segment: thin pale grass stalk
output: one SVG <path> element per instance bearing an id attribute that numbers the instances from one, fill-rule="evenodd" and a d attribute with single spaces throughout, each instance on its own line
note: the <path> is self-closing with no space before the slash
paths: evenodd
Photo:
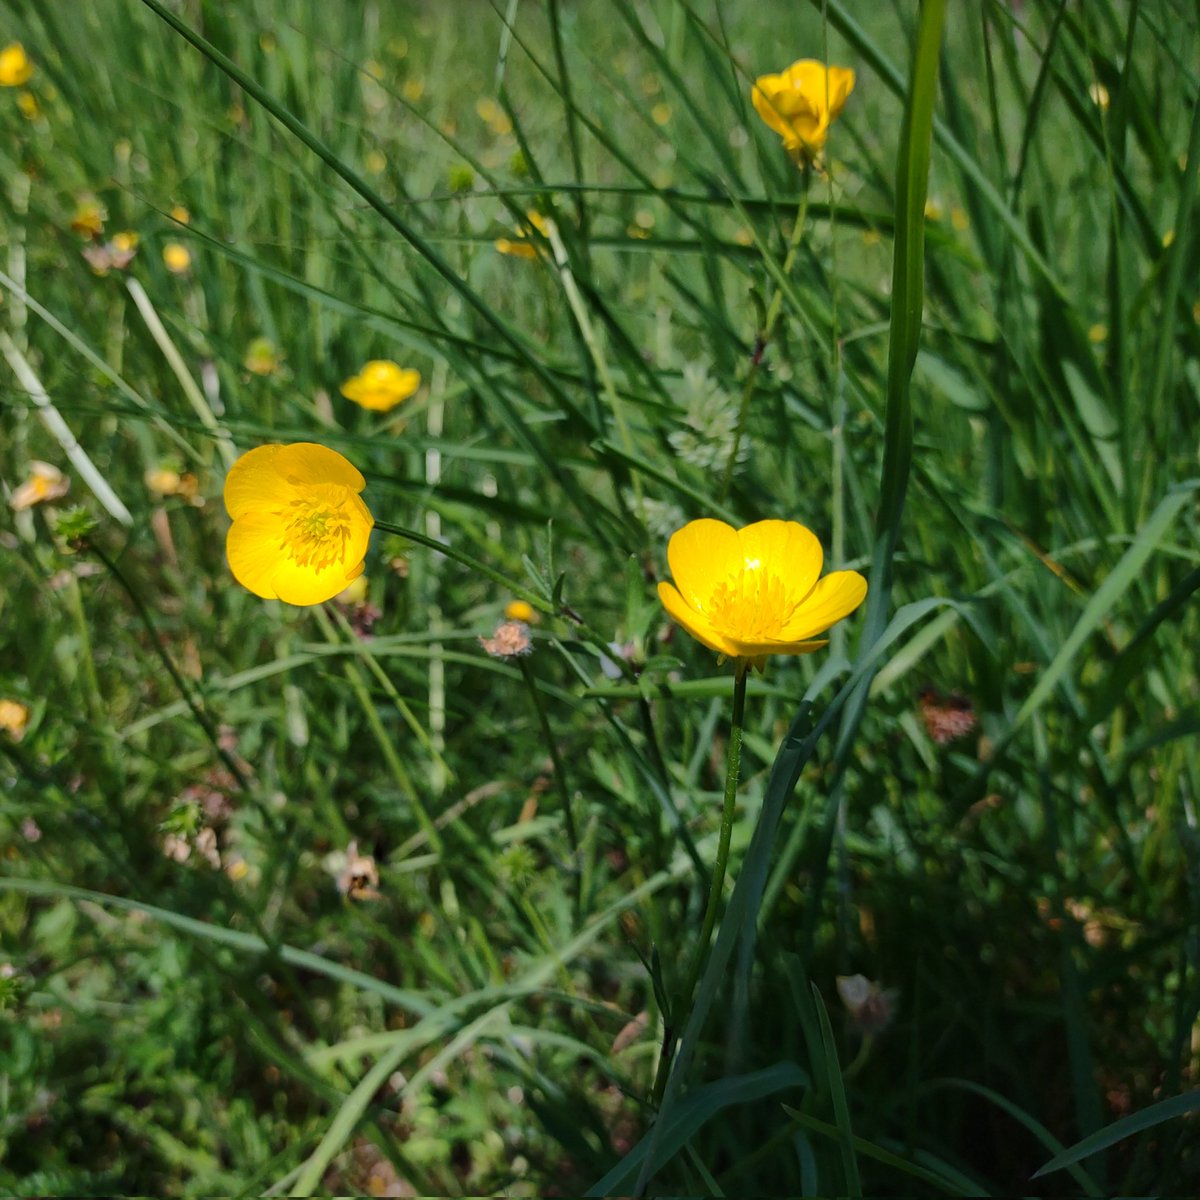
<path id="1" fill-rule="evenodd" d="M 554 221 L 548 219 L 546 235 L 550 243 L 564 294 L 576 320 L 577 326 L 594 364 L 620 436 L 622 449 L 631 457 L 634 451 L 632 439 L 623 403 L 614 383 L 607 359 L 599 342 L 576 283 L 566 248 Z M 642 487 L 639 472 L 633 471 L 630 477 L 637 504 L 639 521 L 644 520 Z"/>
<path id="2" fill-rule="evenodd" d="M 51 312 L 30 295 L 22 283 L 0 271 L 0 284 L 12 294 L 15 302 L 26 307 L 38 316 L 96 371 L 107 379 L 153 423 L 155 428 L 174 444 L 187 459 L 195 459 L 195 452 L 174 427 L 143 397 L 108 363 Z"/>
<path id="3" fill-rule="evenodd" d="M 432 768 L 449 783 L 455 775 L 435 742 L 432 731 L 427 731 L 378 661 L 378 656 L 369 652 L 362 639 L 354 631 L 348 619 L 340 609 L 335 606 L 331 609 L 344 639 L 344 643 L 367 667 L 396 707 L 411 733 L 430 757 Z M 431 657 L 439 657 L 444 653 L 441 643 L 430 643 L 428 650 Z"/>
<path id="4" fill-rule="evenodd" d="M 75 437 L 70 428 L 54 406 L 46 390 L 28 362 L 6 331 L 0 330 L 0 350 L 33 403 L 44 426 L 59 445 L 79 476 L 90 489 L 104 508 L 115 520 L 128 527 L 134 524 L 132 515 Z"/>
<path id="5" fill-rule="evenodd" d="M 442 643 L 431 643 L 431 655 L 428 671 L 428 715 L 430 743 L 433 754 L 430 764 L 430 785 L 434 796 L 441 796 L 452 775 L 443 758 L 445 747 L 446 699 L 445 664 Z M 443 436 L 445 409 L 444 391 L 448 369 L 444 359 L 438 358 L 430 384 L 430 396 L 427 413 L 427 429 L 430 439 L 435 442 Z M 431 580 L 428 623 L 431 631 L 437 632 L 444 628 L 444 619 L 437 597 L 439 555 L 429 557 L 428 568 Z M 431 492 L 441 484 L 442 466 L 441 450 L 435 445 L 430 445 L 425 452 L 425 483 Z M 426 513 L 425 524 L 426 532 L 433 541 L 441 541 L 441 516 L 432 506 Z"/>
<path id="6" fill-rule="evenodd" d="M 216 442 L 227 469 L 236 461 L 238 454 L 228 433 L 221 426 L 208 400 L 192 376 L 169 335 L 152 301 L 138 280 L 130 276 L 126 281 L 126 287 L 150 333 L 179 382 L 182 389 L 197 416 Z"/>

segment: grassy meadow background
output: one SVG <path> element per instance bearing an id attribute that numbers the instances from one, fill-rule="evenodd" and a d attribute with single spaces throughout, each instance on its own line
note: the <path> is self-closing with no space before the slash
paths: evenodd
<path id="1" fill-rule="evenodd" d="M 68 477 L 66 496 L 0 516 L 0 697 L 28 707 L 28 727 L 0 738 L 0 1190 L 20 1194 L 1021 1194 L 1194 1193 L 1200 1185 L 1200 906 L 1197 457 L 1200 440 L 1200 15 L 1186 0 L 948 3 L 872 0 L 518 0 L 434 2 L 0 0 L 0 43 L 22 42 L 35 73 L 0 94 L 0 488 L 10 501 L 39 459 Z M 653 1087 L 665 1013 L 698 937 L 720 812 L 733 670 L 668 622 L 655 595 L 670 532 L 695 517 L 802 520 L 822 538 L 828 567 L 870 571 L 873 595 L 816 656 L 774 660 L 751 683 L 726 914 L 656 1120 Z M 372 513 L 455 551 L 376 531 L 361 597 L 305 610 L 261 601 L 233 582 L 224 559 L 223 477 L 236 454 L 267 442 L 320 441 L 361 468 Z M 854 68 L 858 81 L 808 187 L 748 100 L 753 79 L 806 56 Z M 338 390 L 370 358 L 419 369 L 422 389 L 389 414 L 361 410 Z M 519 594 L 541 606 L 530 657 L 499 661 L 480 646 Z M 868 1033 L 839 997 L 838 976 L 874 981 L 890 1019 Z M 99 275 L 85 256 L 124 230 L 138 235 L 133 261 Z M 522 237 L 533 209 L 554 222 L 528 258 L 495 247 Z M 925 191 L 922 101 L 937 90 Z"/>

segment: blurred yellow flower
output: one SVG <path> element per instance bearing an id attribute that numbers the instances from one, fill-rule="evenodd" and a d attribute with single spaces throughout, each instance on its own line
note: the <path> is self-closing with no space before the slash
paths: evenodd
<path id="1" fill-rule="evenodd" d="M 81 252 L 97 275 L 104 276 L 112 269 L 125 269 L 135 256 L 139 240 L 138 233 L 131 231 L 117 232 L 107 243 L 92 242 Z"/>
<path id="2" fill-rule="evenodd" d="M 852 69 L 826 65 L 816 60 L 804 59 L 794 63 L 781 73 L 764 75 L 757 79 L 752 90 L 752 102 L 761 119 L 783 139 L 784 148 L 798 165 L 811 164 L 824 148 L 830 124 L 837 118 L 855 84 L 855 74 Z"/>
<path id="3" fill-rule="evenodd" d="M 504 610 L 504 615 L 507 620 L 530 624 L 538 621 L 538 614 L 531 604 L 523 600 L 515 599 L 507 604 Z"/>
<path id="4" fill-rule="evenodd" d="M 29 709 L 23 703 L 4 697 L 0 702 L 0 727 L 15 740 L 20 740 L 27 728 L 29 719 Z"/>
<path id="5" fill-rule="evenodd" d="M 522 227 L 519 238 L 511 239 L 503 237 L 495 240 L 494 246 L 500 253 L 533 260 L 538 257 L 538 249 L 530 237 L 534 230 L 544 237 L 548 237 L 548 220 L 535 210 L 529 210 L 526 214 L 527 224 Z"/>
<path id="6" fill-rule="evenodd" d="M 149 469 L 145 472 L 144 481 L 149 491 L 161 497 L 170 497 L 180 493 L 182 485 L 182 477 L 179 472 L 168 466 L 160 465 Z"/>
<path id="7" fill-rule="evenodd" d="M 0 50 L 0 87 L 16 87 L 24 84 L 33 76 L 33 65 L 22 45 L 16 41 Z"/>
<path id="8" fill-rule="evenodd" d="M 420 373 L 414 369 L 401 367 L 392 360 L 373 360 L 366 363 L 360 373 L 345 381 L 341 386 L 341 395 L 365 408 L 374 411 L 387 411 L 413 395 L 420 386 L 421 378 Z"/>
<path id="9" fill-rule="evenodd" d="M 333 598 L 362 573 L 373 519 L 359 494 L 366 485 L 363 476 L 344 456 L 314 442 L 285 445 L 269 444 L 247 451 L 231 468 L 224 487 L 225 505 L 233 521 L 227 537 L 226 551 L 231 571 L 239 583 L 258 596 L 300 606 L 317 604 Z"/>
<path id="10" fill-rule="evenodd" d="M 369 578 L 364 574 L 360 574 L 338 593 L 335 598 L 341 603 L 349 605 L 361 604 L 367 597 L 369 589 Z"/>
<path id="11" fill-rule="evenodd" d="M 42 503 L 57 499 L 66 494 L 69 489 L 69 481 L 56 466 L 34 459 L 30 464 L 30 476 L 13 491 L 9 498 L 9 505 L 15 511 L 21 511 Z"/>
<path id="12" fill-rule="evenodd" d="M 86 196 L 80 198 L 70 224 L 73 231 L 83 236 L 92 237 L 98 237 L 103 231 L 104 222 L 107 217 L 106 210 L 92 197 Z"/>
<path id="13" fill-rule="evenodd" d="M 264 337 L 259 337 L 252 340 L 247 348 L 243 363 L 246 369 L 252 373 L 264 376 L 272 375 L 279 371 L 282 365 L 283 357 L 271 340 Z"/>
<path id="14" fill-rule="evenodd" d="M 28 91 L 21 91 L 17 97 L 17 105 L 23 116 L 32 121 L 37 119 L 41 114 L 41 110 L 35 95 Z"/>
<path id="15" fill-rule="evenodd" d="M 670 537 L 667 556 L 675 583 L 659 582 L 659 597 L 670 616 L 700 642 L 721 654 L 761 667 L 769 654 L 806 654 L 828 643 L 812 639 L 855 610 L 866 596 L 867 582 L 857 571 L 838 571 L 819 579 L 824 557 L 819 541 L 808 528 L 794 521 L 763 520 L 738 530 L 719 520 L 701 519 L 689 523 Z"/>
<path id="16" fill-rule="evenodd" d="M 185 246 L 177 242 L 169 242 L 164 247 L 162 253 L 163 261 L 169 271 L 177 275 L 183 275 L 189 270 L 191 263 L 191 254 Z"/>
<path id="17" fill-rule="evenodd" d="M 186 225 L 190 225 L 190 214 L 188 209 L 181 205 L 175 205 L 170 211 L 169 216 L 179 224 Z"/>

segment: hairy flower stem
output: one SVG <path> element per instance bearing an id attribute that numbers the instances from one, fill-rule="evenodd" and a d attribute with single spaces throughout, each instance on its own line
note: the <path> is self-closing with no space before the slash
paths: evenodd
<path id="1" fill-rule="evenodd" d="M 581 868 L 578 834 L 571 802 L 571 795 L 565 768 L 550 726 L 531 666 L 525 658 L 519 658 L 518 662 L 536 712 L 561 796 L 566 832 L 571 851 L 571 874 L 573 885 L 576 921 L 582 914 Z"/>
<path id="2" fill-rule="evenodd" d="M 725 878 L 739 781 L 742 738 L 749 660 L 739 659 L 735 678 L 732 715 L 727 756 L 726 778 L 718 847 L 700 937 L 696 944 L 683 988 L 676 995 L 666 1016 L 663 1045 L 653 1092 L 653 1104 L 656 1109 L 661 1102 L 669 1076 L 679 1033 L 690 1015 L 696 989 L 715 926 Z"/>
<path id="3" fill-rule="evenodd" d="M 236 759 L 221 743 L 218 731 L 209 714 L 204 710 L 202 702 L 185 679 L 164 645 L 150 612 L 138 592 L 131 584 L 112 557 L 94 541 L 90 540 L 85 545 L 101 562 L 132 602 L 139 617 L 149 636 L 150 644 L 160 659 L 188 708 L 225 766 L 237 783 L 241 790 L 249 794 L 249 783 Z M 273 823 L 271 813 L 263 811 L 269 823 Z"/>
<path id="4" fill-rule="evenodd" d="M 778 283 L 768 308 L 763 326 L 756 336 L 755 347 L 743 386 L 735 429 L 733 443 L 725 468 L 719 497 L 721 504 L 727 499 L 743 436 L 749 405 L 766 349 L 770 342 L 782 311 L 783 289 Z M 809 197 L 810 169 L 805 169 L 802 174 L 802 193 L 793 225 L 782 270 L 783 277 L 790 276 L 800 244 L 805 223 Z"/>

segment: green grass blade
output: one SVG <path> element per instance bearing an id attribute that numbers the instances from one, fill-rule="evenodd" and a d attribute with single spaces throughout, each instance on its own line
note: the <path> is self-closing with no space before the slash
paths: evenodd
<path id="1" fill-rule="evenodd" d="M 1154 1104 L 1136 1113 L 1121 1119 L 1097 1131 L 1054 1157 L 1033 1174 L 1035 1179 L 1062 1169 L 1109 1148 L 1128 1137 L 1200 1109 L 1200 1091 L 1192 1091 Z"/>
<path id="2" fill-rule="evenodd" d="M 855 1147 L 855 1142 L 840 1064 L 828 1013 L 818 987 L 813 983 L 811 987 L 815 1010 L 820 1030 L 820 1052 L 823 1064 L 822 1071 L 824 1081 L 829 1090 L 834 1112 L 839 1151 L 841 1156 L 846 1194 L 860 1198 L 862 1192 Z"/>
<path id="3" fill-rule="evenodd" d="M 735 1105 L 749 1103 L 780 1092 L 808 1086 L 808 1075 L 794 1063 L 781 1062 L 753 1073 L 726 1078 L 700 1088 L 676 1105 L 670 1117 L 654 1135 L 644 1138 L 611 1170 L 587 1191 L 586 1195 L 599 1197 L 628 1192 L 639 1171 L 651 1176 L 695 1137 L 706 1123 L 723 1110 Z"/>

